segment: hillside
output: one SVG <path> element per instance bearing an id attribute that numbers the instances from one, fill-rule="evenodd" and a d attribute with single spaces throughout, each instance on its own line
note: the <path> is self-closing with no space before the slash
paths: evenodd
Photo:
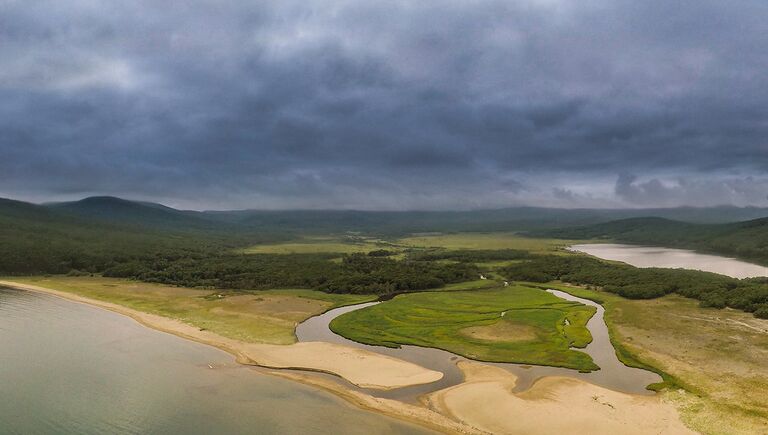
<path id="1" fill-rule="evenodd" d="M 0 199 L 0 274 L 99 272 L 121 264 L 139 261 L 145 263 L 154 258 L 174 258 L 218 255 L 231 249 L 265 241 L 285 240 L 298 234 L 340 234 L 352 231 L 396 237 L 415 232 L 510 231 L 536 231 L 549 237 L 568 238 L 606 238 L 634 243 L 650 243 L 713 251 L 767 263 L 766 219 L 739 223 L 708 225 L 674 221 L 661 218 L 634 218 L 615 221 L 614 217 L 646 212 L 662 215 L 704 216 L 708 219 L 724 219 L 729 216 L 758 213 L 761 209 L 716 208 L 712 209 L 606 210 L 576 210 L 523 207 L 496 210 L 387 212 L 338 210 L 242 211 L 199 212 L 178 210 L 158 204 L 107 197 L 90 197 L 79 201 L 39 205 Z"/>
<path id="2" fill-rule="evenodd" d="M 346 210 L 291 210 L 275 211 L 253 210 L 202 212 L 203 218 L 253 229 L 319 233 L 357 231 L 386 236 L 421 232 L 506 231 L 536 231 L 578 226 L 586 226 L 620 219 L 652 216 L 696 223 L 717 223 L 734 222 L 768 216 L 768 209 L 728 207 L 694 208 L 688 207 L 660 209 L 566 209 L 531 207 L 513 207 L 504 209 L 459 211 L 368 211 Z"/>
<path id="3" fill-rule="evenodd" d="M 160 204 L 145 202 L 132 201 L 114 197 L 105 196 L 87 197 L 78 201 L 46 204 L 45 207 L 60 213 L 87 220 L 142 227 L 182 229 L 215 229 L 222 225 L 207 218 L 201 213 L 180 211 Z"/>
<path id="4" fill-rule="evenodd" d="M 117 201 L 107 200 L 87 201 L 76 206 L 58 205 L 41 206 L 12 200 L 0 199 L 0 275 L 95 272 L 104 270 L 114 265 L 140 258 L 147 258 L 198 255 L 220 251 L 225 248 L 255 242 L 259 238 L 250 234 L 223 235 L 217 232 L 200 230 L 182 218 L 177 218 L 174 213 L 162 210 L 157 214 L 143 212 L 147 209 Z M 115 205 L 114 214 L 110 215 L 106 204 Z"/>
<path id="5" fill-rule="evenodd" d="M 603 239 L 621 242 L 683 248 L 716 253 L 740 258 L 761 264 L 768 264 L 768 217 L 741 222 L 722 224 L 697 224 L 650 217 L 626 219 L 593 225 L 536 232 L 531 235 L 569 239 Z"/>

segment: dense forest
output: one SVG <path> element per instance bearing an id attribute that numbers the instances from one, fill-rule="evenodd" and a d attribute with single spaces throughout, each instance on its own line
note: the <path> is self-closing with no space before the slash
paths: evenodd
<path id="1" fill-rule="evenodd" d="M 210 287 L 232 289 L 254 289 L 298 287 L 315 289 L 331 293 L 381 294 L 438 288 L 446 284 L 470 280 L 479 276 L 477 267 L 470 264 L 440 264 L 432 262 L 400 261 L 362 254 L 345 255 L 340 262 L 333 260 L 334 254 L 262 254 L 242 255 L 226 254 L 211 256 L 165 257 L 159 256 L 147 261 L 134 261 L 120 264 L 106 270 L 104 276 L 129 278 L 152 282 L 195 287 Z"/>
<path id="2" fill-rule="evenodd" d="M 97 218 L 87 219 L 49 208 L 17 201 L 0 200 L 0 275 L 61 274 L 81 272 L 97 273 L 119 264 L 153 258 L 157 256 L 180 257 L 209 255 L 247 244 L 281 240 L 282 235 L 242 231 L 237 233 L 180 225 L 164 228 L 136 221 L 132 224 L 112 224 Z"/>
<path id="3" fill-rule="evenodd" d="M 632 299 L 645 299 L 654 298 L 673 293 L 699 300 L 702 306 L 719 308 L 730 307 L 754 313 L 757 317 L 768 318 L 768 278 L 754 278 L 741 280 L 713 273 L 679 269 L 647 268 L 637 268 L 624 264 L 608 262 L 580 255 L 564 256 L 553 256 L 538 256 L 530 260 L 510 265 L 500 272 L 510 280 L 544 282 L 559 280 L 579 285 L 598 286 L 604 290 Z"/>
<path id="4" fill-rule="evenodd" d="M 722 224 L 698 224 L 658 218 L 632 218 L 587 226 L 541 231 L 532 234 L 548 237 L 571 239 L 606 239 L 622 242 L 684 248 L 733 256 L 768 266 L 768 218 L 755 219 L 751 221 Z"/>
<path id="5" fill-rule="evenodd" d="M 44 207 L 16 201 L 0 200 L 0 275 L 62 274 L 76 275 L 94 273 L 176 285 L 241 289 L 288 287 L 316 288 L 328 292 L 384 293 L 437 288 L 449 283 L 471 279 L 477 276 L 476 267 L 468 264 L 437 264 L 433 262 L 403 262 L 385 258 L 390 252 L 377 250 L 371 256 L 359 255 L 346 256 L 340 263 L 331 260 L 339 255 L 242 255 L 233 253 L 235 248 L 257 243 L 283 240 L 290 233 L 263 232 L 217 225 L 167 209 L 110 198 L 98 198 L 78 204 L 79 209 L 65 203 Z"/>

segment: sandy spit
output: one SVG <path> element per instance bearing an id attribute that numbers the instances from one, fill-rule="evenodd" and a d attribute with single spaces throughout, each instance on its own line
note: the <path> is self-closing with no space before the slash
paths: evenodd
<path id="1" fill-rule="evenodd" d="M 528 434 L 587 433 L 594 435 L 696 434 L 681 423 L 679 414 L 673 405 L 666 403 L 658 396 L 641 396 L 612 391 L 574 378 L 558 377 L 547 377 L 539 379 L 527 392 L 511 393 L 517 379 L 514 375 L 502 369 L 478 363 L 463 361 L 458 364 L 465 375 L 465 383 L 430 394 L 425 401 L 435 410 L 480 431 L 497 434 Z"/>

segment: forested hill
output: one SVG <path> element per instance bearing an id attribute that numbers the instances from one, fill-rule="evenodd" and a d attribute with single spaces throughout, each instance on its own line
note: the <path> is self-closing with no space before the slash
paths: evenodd
<path id="1" fill-rule="evenodd" d="M 768 266 L 768 217 L 742 222 L 722 224 L 699 224 L 676 221 L 660 218 L 633 218 L 579 227 L 541 231 L 533 234 L 539 236 L 570 239 L 603 239 L 620 242 L 684 248 L 733 256 Z"/>
<path id="2" fill-rule="evenodd" d="M 231 234 L 221 231 L 196 229 L 195 225 L 183 225 L 177 220 L 175 226 L 151 219 L 143 220 L 138 219 L 130 220 L 131 224 L 120 224 L 126 219 L 81 215 L 56 207 L 36 205 L 12 200 L 0 199 L 0 275 L 84 272 L 99 272 L 118 264 L 133 260 L 160 257 L 166 258 L 195 255 L 207 255 L 241 244 L 254 243 L 270 236 L 245 232 Z"/>
<path id="3" fill-rule="evenodd" d="M 716 223 L 733 222 L 768 216 L 768 209 L 728 207 L 694 208 L 687 207 L 663 209 L 564 209 L 529 207 L 517 207 L 489 210 L 451 211 L 369 211 L 347 210 L 270 210 L 199 211 L 179 210 L 156 203 L 133 201 L 114 197 L 100 196 L 69 202 L 46 204 L 42 206 L 61 215 L 99 223 L 174 231 L 215 231 L 229 233 L 247 232 L 274 233 L 314 233 L 323 234 L 356 231 L 383 236 L 394 236 L 422 232 L 501 231 L 532 231 L 590 225 L 639 216 L 654 216 L 688 222 L 703 223 Z"/>
<path id="4" fill-rule="evenodd" d="M 704 223 L 721 223 L 741 221 L 768 216 L 768 209 L 751 207 L 724 207 L 697 208 L 687 207 L 651 209 L 567 209 L 532 207 L 515 207 L 487 210 L 453 211 L 369 211 L 347 210 L 288 210 L 274 211 L 252 210 L 203 212 L 202 217 L 247 227 L 285 231 L 314 231 L 319 233 L 357 231 L 385 236 L 394 236 L 417 232 L 508 231 L 529 231 L 589 225 L 621 219 L 645 216 L 655 216 L 687 222 Z"/>
<path id="5" fill-rule="evenodd" d="M 302 211 L 260 211 L 256 210 L 209 212 L 178 210 L 158 204 L 107 197 L 92 197 L 73 202 L 38 205 L 17 201 L 0 199 L 0 274 L 13 274 L 101 272 L 120 264 L 195 257 L 220 255 L 236 248 L 264 241 L 285 240 L 299 234 L 341 234 L 355 231 L 387 237 L 396 237 L 415 232 L 501 231 L 547 231 L 554 236 L 579 238 L 608 237 L 635 243 L 650 243 L 710 250 L 768 263 L 765 221 L 723 225 L 702 225 L 664 220 L 635 219 L 613 222 L 617 217 L 630 217 L 642 212 L 694 221 L 723 221 L 739 216 L 767 213 L 763 209 L 726 207 L 705 209 L 611 210 L 575 210 L 522 207 L 495 210 L 387 212 L 338 210 Z M 552 228 L 579 227 L 574 229 L 556 231 Z"/>
<path id="6" fill-rule="evenodd" d="M 46 204 L 43 206 L 55 212 L 85 220 L 142 227 L 151 227 L 165 229 L 220 229 L 222 224 L 212 219 L 208 219 L 201 213 L 180 211 L 160 204 L 145 202 L 132 201 L 114 197 L 101 196 L 86 198 L 78 201 Z"/>

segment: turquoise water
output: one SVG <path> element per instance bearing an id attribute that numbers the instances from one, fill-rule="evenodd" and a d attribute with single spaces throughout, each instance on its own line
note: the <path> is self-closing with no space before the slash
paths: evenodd
<path id="1" fill-rule="evenodd" d="M 422 434 L 428 431 L 398 421 L 354 408 L 330 394 L 290 381 L 266 375 L 235 363 L 230 355 L 216 349 L 143 327 L 121 315 L 46 295 L 0 288 L 0 434 L 105 434 L 109 433 L 174 434 L 389 434 Z"/>

